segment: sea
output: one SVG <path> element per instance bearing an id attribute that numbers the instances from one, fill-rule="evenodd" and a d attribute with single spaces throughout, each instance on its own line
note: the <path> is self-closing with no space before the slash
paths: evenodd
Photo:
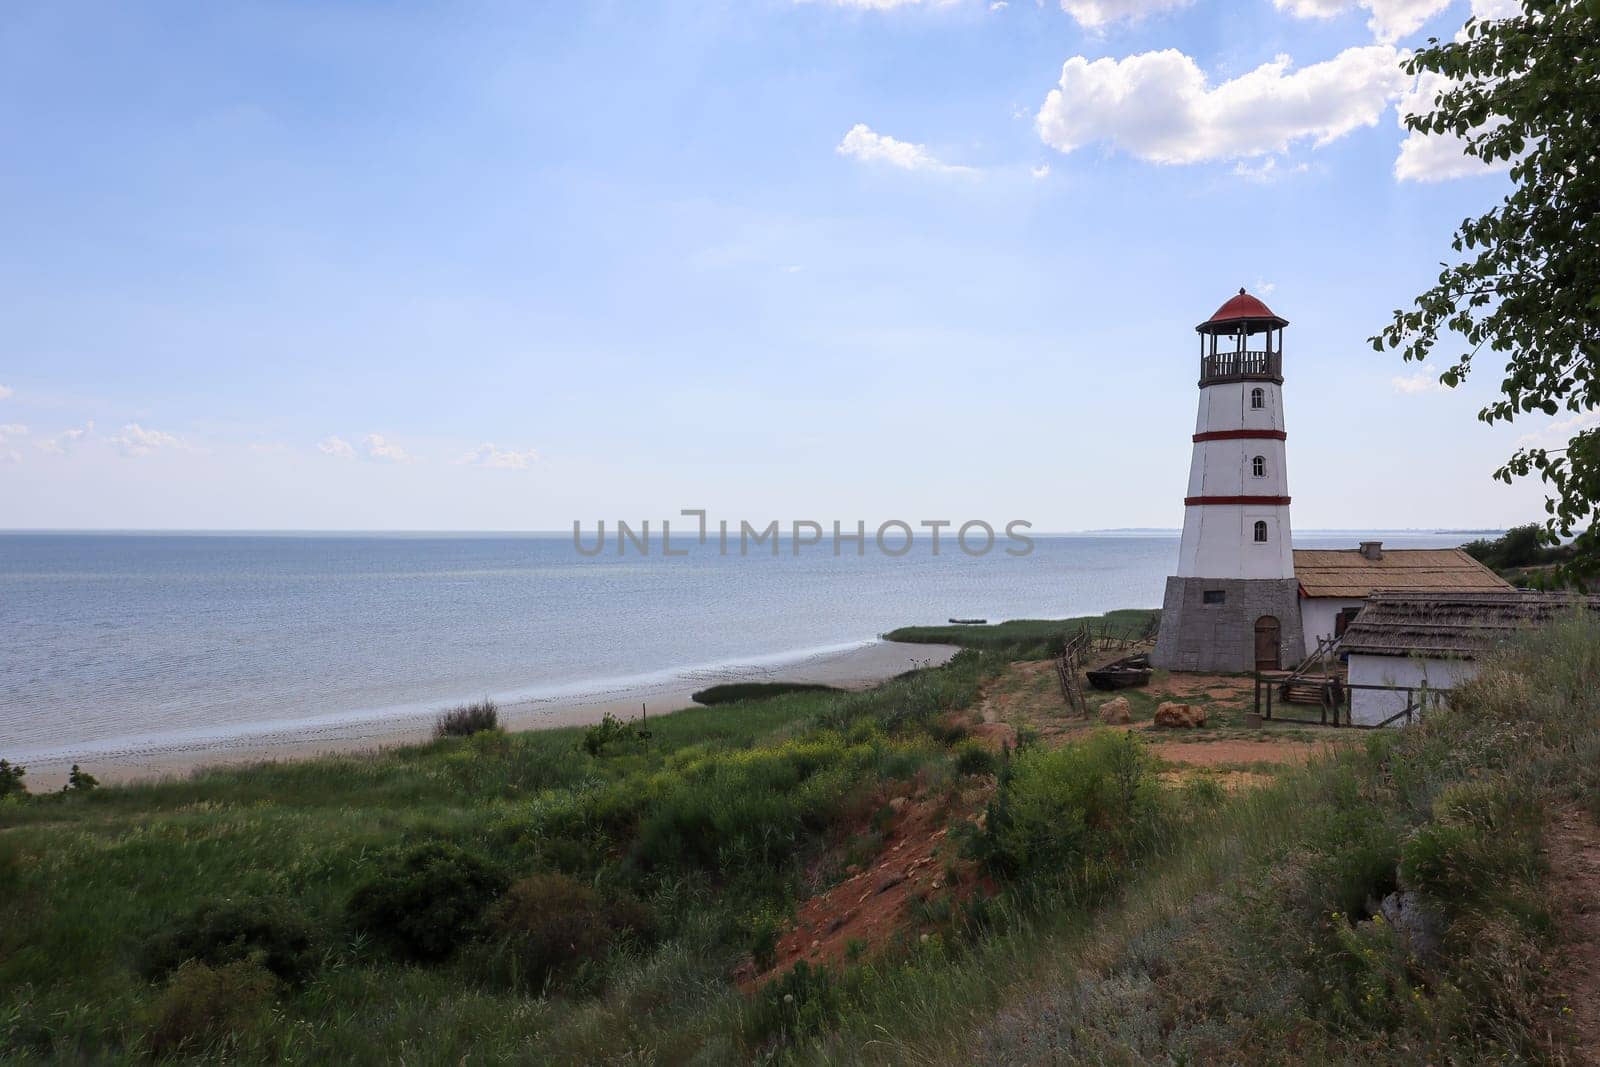
<path id="1" fill-rule="evenodd" d="M 827 545 L 721 552 L 714 537 L 681 556 L 641 555 L 634 546 L 586 557 L 569 534 L 227 534 L 0 532 L 0 757 L 21 763 L 238 741 L 252 737 L 421 720 L 452 704 L 482 697 L 550 706 L 643 687 L 681 687 L 724 668 L 757 665 L 772 668 L 868 643 L 894 627 L 962 619 L 1056 618 L 1159 605 L 1179 547 L 1176 532 L 1038 536 L 1028 555 L 1007 555 L 1004 537 L 987 555 L 969 556 L 946 541 L 937 555 L 925 537 L 900 557 Z M 1448 547 L 1471 539 L 1461 533 L 1313 532 L 1296 535 L 1296 547 L 1353 547 L 1359 539 L 1381 539 L 1390 547 Z"/>

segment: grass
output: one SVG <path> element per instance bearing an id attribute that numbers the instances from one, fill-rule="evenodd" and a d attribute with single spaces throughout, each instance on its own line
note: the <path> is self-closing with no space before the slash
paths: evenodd
<path id="1" fill-rule="evenodd" d="M 434 732 L 435 738 L 466 737 L 477 733 L 500 730 L 497 704 L 486 698 L 477 702 L 456 707 L 441 713 L 436 722 Z"/>
<path id="2" fill-rule="evenodd" d="M 1231 797 L 1204 778 L 1175 789 L 1159 785 L 1136 743 L 1100 733 L 1085 743 L 984 760 L 951 724 L 1014 652 L 1037 646 L 1037 629 L 863 693 L 796 692 L 653 718 L 647 740 L 590 755 L 580 730 L 476 734 L 383 753 L 205 772 L 189 780 L 0 801 L 0 1060 L 136 1062 L 186 1056 L 247 1062 L 643 1061 L 702 1062 L 1481 1062 L 1554 1058 L 1561 1017 L 1546 975 L 1556 933 L 1542 886 L 1540 827 L 1551 806 L 1578 803 L 1600 816 L 1600 629 L 1571 621 L 1511 649 L 1458 692 L 1457 707 Z M 984 828 L 953 826 L 951 846 L 987 865 L 997 896 L 920 902 L 921 936 L 876 955 L 859 948 L 844 968 L 797 971 L 749 999 L 729 979 L 738 963 L 769 944 L 798 901 L 824 887 L 840 846 L 859 839 L 895 782 L 939 796 L 993 769 L 999 781 Z M 1438 944 L 1420 947 L 1376 915 L 1378 903 L 1401 891 L 1437 918 Z M 389 915 L 414 916 L 442 899 L 449 907 L 424 926 L 426 961 L 386 934 Z M 458 881 L 483 900 L 463 912 Z M 351 907 L 371 900 L 423 901 L 423 905 Z"/>
<path id="3" fill-rule="evenodd" d="M 762 699 L 794 693 L 810 693 L 841 692 L 836 687 L 820 684 L 785 682 L 742 682 L 715 685 L 693 693 L 690 698 L 695 702 L 704 706 L 710 706 Z"/>
<path id="4" fill-rule="evenodd" d="M 1121 609 L 1103 615 L 1059 620 L 1013 620 L 991 625 L 956 625 L 903 627 L 883 635 L 887 640 L 910 643 L 950 644 L 965 648 L 1003 653 L 1017 659 L 1060 655 L 1062 641 L 1067 634 L 1086 624 L 1097 634 L 1141 633 L 1160 615 L 1159 609 Z"/>

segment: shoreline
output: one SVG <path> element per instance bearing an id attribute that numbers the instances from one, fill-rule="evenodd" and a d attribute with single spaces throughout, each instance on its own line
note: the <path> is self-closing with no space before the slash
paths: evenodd
<path id="1" fill-rule="evenodd" d="M 75 762 L 106 785 L 183 777 L 202 769 L 372 751 L 431 740 L 434 721 L 443 706 L 424 715 L 410 714 L 384 719 L 300 725 L 254 733 L 175 739 L 129 740 L 128 747 L 19 761 L 27 768 L 27 785 L 36 792 L 60 790 Z M 898 643 L 876 638 L 853 647 L 817 653 L 791 662 L 738 664 L 701 670 L 666 681 L 622 686 L 599 692 L 501 703 L 500 720 L 507 732 L 589 725 L 608 715 L 635 717 L 643 707 L 653 716 L 696 706 L 689 695 L 712 685 L 735 682 L 788 681 L 830 685 L 845 689 L 866 689 L 917 667 L 942 665 L 961 649 L 952 645 Z"/>

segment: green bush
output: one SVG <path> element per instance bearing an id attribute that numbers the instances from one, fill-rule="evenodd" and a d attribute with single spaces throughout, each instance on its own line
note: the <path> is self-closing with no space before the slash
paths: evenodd
<path id="1" fill-rule="evenodd" d="M 589 727 L 584 733 L 582 747 L 590 756 L 598 758 L 604 756 L 608 748 L 620 748 L 631 747 L 649 740 L 651 734 L 642 728 L 606 713 L 600 722 Z"/>
<path id="2" fill-rule="evenodd" d="M 0 798 L 13 795 L 18 796 L 26 795 L 27 789 L 23 781 L 26 771 L 25 767 L 12 765 L 6 760 L 0 758 Z"/>
<path id="3" fill-rule="evenodd" d="M 604 898 L 597 890 L 559 873 L 532 875 L 513 884 L 494 907 L 490 922 L 492 931 L 501 941 L 499 956 L 505 965 L 506 977 L 513 986 L 537 988 L 598 958 L 621 936 L 647 941 L 654 937 L 653 916 L 640 902 L 629 897 Z"/>
<path id="4" fill-rule="evenodd" d="M 955 768 L 960 775 L 979 775 L 994 774 L 999 766 L 999 759 L 996 754 L 979 742 L 970 740 L 959 744 L 955 751 Z"/>
<path id="5" fill-rule="evenodd" d="M 314 968 L 310 925 L 282 901 L 271 898 L 225 898 L 206 902 L 148 938 L 141 953 L 140 970 L 151 979 L 171 973 L 187 962 L 194 961 L 217 967 L 252 959 L 282 981 L 297 982 Z"/>
<path id="6" fill-rule="evenodd" d="M 691 694 L 691 699 L 700 705 L 711 706 L 742 701 L 767 699 L 793 693 L 824 692 L 842 692 L 835 687 L 820 684 L 785 682 L 748 682 L 715 685 Z"/>
<path id="7" fill-rule="evenodd" d="M 435 738 L 464 737 L 487 731 L 497 731 L 501 729 L 497 705 L 487 698 L 476 702 L 455 707 L 440 714 L 435 725 L 434 734 Z"/>
<path id="8" fill-rule="evenodd" d="M 147 1033 L 151 1051 L 160 1056 L 201 1052 L 219 1043 L 225 1043 L 265 1020 L 277 985 L 271 973 L 254 961 L 243 960 L 216 967 L 197 961 L 186 962 L 173 974 L 153 1005 Z"/>
<path id="9" fill-rule="evenodd" d="M 746 1033 L 757 1042 L 777 1040 L 782 1043 L 792 1043 L 811 1035 L 827 1031 L 837 1024 L 847 998 L 826 967 L 814 967 L 801 960 L 780 979 L 767 985 L 746 1011 Z"/>
<path id="10" fill-rule="evenodd" d="M 380 860 L 378 872 L 354 892 L 347 908 L 356 927 L 407 957 L 423 961 L 440 961 L 452 955 L 459 946 L 481 932 L 485 913 L 510 882 L 503 872 L 477 854 L 450 843 L 432 842 L 388 853 Z"/>
<path id="11" fill-rule="evenodd" d="M 715 754 L 686 765 L 678 775 L 657 781 L 654 803 L 637 809 L 642 814 L 631 854 L 632 863 L 646 870 L 695 867 L 727 873 L 758 869 L 774 872 L 805 843 L 808 831 L 825 827 L 856 784 L 864 766 L 878 753 L 871 746 L 847 746 L 836 735 L 824 734 L 765 748 Z"/>
<path id="12" fill-rule="evenodd" d="M 1443 789 L 1434 805 L 1433 820 L 1415 829 L 1402 844 L 1399 868 L 1401 880 L 1407 887 L 1421 891 L 1447 907 L 1457 909 L 1498 897 L 1505 887 L 1533 880 L 1539 869 L 1539 833 L 1537 809 L 1519 802 L 1504 782 L 1493 780 L 1468 780 Z"/>
<path id="13" fill-rule="evenodd" d="M 94 776 L 80 769 L 79 765 L 73 764 L 70 769 L 68 781 L 63 787 L 63 792 L 87 793 L 99 787 L 99 782 Z"/>
<path id="14" fill-rule="evenodd" d="M 1043 871 L 1094 873 L 1096 867 L 1110 872 L 1149 844 L 1163 820 L 1160 791 L 1142 742 L 1123 731 L 1102 731 L 1083 741 L 1051 750 L 1036 745 L 1018 752 L 1002 769 L 1001 783 L 989 808 L 979 846 L 980 857 L 995 872 L 1014 875 Z"/>
<path id="15" fill-rule="evenodd" d="M 749 946 L 752 959 L 758 971 L 763 973 L 775 964 L 777 948 L 785 925 L 783 918 L 773 914 L 762 914 L 753 921 L 750 932 Z"/>
<path id="16" fill-rule="evenodd" d="M 1536 565 L 1563 560 L 1571 556 L 1571 548 L 1548 544 L 1545 528 L 1539 523 L 1529 523 L 1509 529 L 1497 539 L 1477 539 L 1462 546 L 1464 551 L 1491 568 L 1504 569 Z"/>

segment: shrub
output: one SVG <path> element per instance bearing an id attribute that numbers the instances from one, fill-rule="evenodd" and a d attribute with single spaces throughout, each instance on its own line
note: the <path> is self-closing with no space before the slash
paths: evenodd
<path id="1" fill-rule="evenodd" d="M 1148 845 L 1161 820 L 1159 792 L 1142 743 L 1126 733 L 1108 731 L 1092 735 L 1088 740 L 1051 750 L 1036 746 L 1018 751 L 1002 769 L 1002 780 L 988 813 L 978 847 L 980 858 L 999 873 L 1018 874 L 1044 870 L 1088 870 L 1098 865 L 1114 866 Z"/>
<path id="2" fill-rule="evenodd" d="M 628 896 L 607 900 L 598 891 L 563 874 L 545 873 L 524 878 L 511 886 L 492 911 L 491 926 L 502 940 L 503 957 L 511 964 L 511 984 L 537 988 L 601 956 L 621 934 L 647 940 L 653 936 L 653 919 L 646 907 Z"/>
<path id="3" fill-rule="evenodd" d="M 380 863 L 378 873 L 354 892 L 347 907 L 357 928 L 381 940 L 404 956 L 424 961 L 441 961 L 481 931 L 485 912 L 510 882 L 503 872 L 478 855 L 453 844 L 432 842 L 388 853 Z"/>
<path id="4" fill-rule="evenodd" d="M 26 795 L 27 791 L 26 785 L 22 780 L 26 773 L 26 769 L 21 766 L 14 766 L 4 759 L 0 759 L 0 798 L 13 795 L 18 796 Z"/>
<path id="5" fill-rule="evenodd" d="M 78 792 L 85 793 L 98 788 L 99 784 L 97 779 L 89 773 L 82 771 L 77 763 L 71 766 L 68 783 L 63 786 L 63 792 Z"/>
<path id="6" fill-rule="evenodd" d="M 776 1038 L 783 1042 L 792 1042 L 833 1028 L 840 1018 L 846 997 L 826 967 L 813 967 L 801 960 L 779 980 L 768 984 L 748 1010 L 746 1021 L 747 1032 L 758 1042 Z"/>
<path id="7" fill-rule="evenodd" d="M 603 756 L 608 747 L 630 745 L 634 743 L 647 741 L 650 736 L 649 732 L 606 712 L 600 722 L 591 726 L 585 731 L 582 746 L 589 755 L 597 758 Z"/>
<path id="8" fill-rule="evenodd" d="M 484 699 L 477 702 L 458 706 L 440 714 L 436 722 L 434 732 L 435 738 L 463 737 L 487 731 L 497 731 L 501 729 L 497 706 L 492 700 Z"/>
<path id="9" fill-rule="evenodd" d="M 148 938 L 141 953 L 140 969 L 149 979 L 164 976 L 190 960 L 217 967 L 252 959 L 282 981 L 297 982 L 314 968 L 310 925 L 283 902 L 272 898 L 225 898 L 202 903 L 194 911 Z"/>
<path id="10" fill-rule="evenodd" d="M 1496 897 L 1508 887 L 1532 881 L 1538 873 L 1539 836 L 1537 811 L 1518 803 L 1505 782 L 1490 779 L 1464 781 L 1443 789 L 1434 805 L 1434 820 L 1414 830 L 1401 846 L 1400 877 L 1407 887 L 1422 891 L 1446 907 L 1458 908 Z"/>
<path id="11" fill-rule="evenodd" d="M 764 972 L 772 967 L 776 961 L 778 946 L 784 926 L 781 917 L 773 914 L 762 914 L 753 921 L 750 932 L 749 947 L 752 959 L 758 972 Z"/>
<path id="12" fill-rule="evenodd" d="M 835 687 L 820 684 L 785 682 L 747 682 L 715 685 L 691 694 L 691 699 L 696 703 L 708 706 L 751 700 L 760 700 L 793 693 L 822 692 L 842 692 Z"/>
<path id="13" fill-rule="evenodd" d="M 999 759 L 993 752 L 977 741 L 966 741 L 957 747 L 955 762 L 957 772 L 963 775 L 977 775 L 994 774 L 999 766 Z"/>
<path id="14" fill-rule="evenodd" d="M 148 1034 L 152 1051 L 162 1056 L 183 1052 L 195 1052 L 220 1041 L 224 1041 L 264 1020 L 277 985 L 271 973 L 253 961 L 243 960 L 215 968 L 198 960 L 185 963 L 175 972 L 154 1004 Z"/>

